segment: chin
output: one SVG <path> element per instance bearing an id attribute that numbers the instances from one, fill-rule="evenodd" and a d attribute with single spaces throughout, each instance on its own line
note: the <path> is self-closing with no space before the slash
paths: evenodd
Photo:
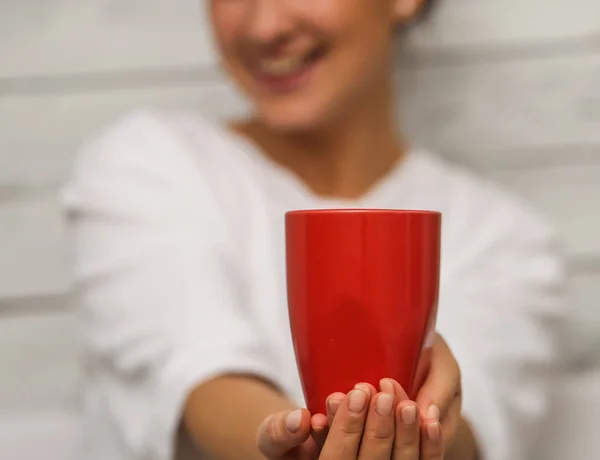
<path id="1" fill-rule="evenodd" d="M 264 125 L 268 127 L 270 130 L 283 133 L 297 133 L 313 131 L 319 127 L 319 123 L 315 119 L 300 117 L 294 114 L 282 115 L 271 115 L 273 116 L 267 114 L 259 116 Z"/>
<path id="2" fill-rule="evenodd" d="M 307 132 L 318 130 L 323 127 L 332 116 L 321 104 L 307 104 L 305 100 L 304 103 L 285 102 L 280 104 L 270 104 L 267 106 L 258 107 L 257 116 L 269 129 L 280 132 L 294 133 Z"/>

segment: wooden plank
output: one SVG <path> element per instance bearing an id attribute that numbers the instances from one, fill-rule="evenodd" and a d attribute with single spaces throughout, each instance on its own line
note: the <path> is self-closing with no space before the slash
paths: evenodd
<path id="1" fill-rule="evenodd" d="M 568 332 L 568 354 L 572 357 L 571 363 L 577 363 L 581 366 L 600 366 L 600 313 L 598 307 L 598 300 L 600 296 L 600 271 L 593 273 L 583 273 L 570 279 L 569 299 L 570 317 Z"/>
<path id="2" fill-rule="evenodd" d="M 90 0 L 83 2 L 75 0 L 57 0 L 42 4 L 21 1 L 5 2 L 0 6 L 0 77 L 11 78 L 33 75 L 56 75 L 76 73 L 90 73 L 158 67 L 213 66 L 216 60 L 201 0 Z M 415 29 L 408 45 L 418 51 L 435 52 L 446 49 L 469 48 L 485 49 L 491 53 L 495 47 L 519 47 L 524 44 L 561 43 L 597 36 L 600 32 L 600 4 L 595 0 L 479 0 L 440 1 L 439 9 L 430 22 Z"/>
<path id="3" fill-rule="evenodd" d="M 9 78 L 30 75 L 104 72 L 114 70 L 130 70 L 152 67 L 171 67 L 212 65 L 214 61 L 209 31 L 206 25 L 201 0 L 90 0 L 83 2 L 75 0 L 56 0 L 40 4 L 23 1 L 4 3 L 0 6 L 0 77 Z"/>
<path id="4" fill-rule="evenodd" d="M 80 450 L 81 422 L 80 414 L 67 412 L 47 412 L 31 411 L 29 412 L 5 413 L 0 414 L 0 458 L 15 460 L 36 460 L 44 458 L 51 460 L 81 460 L 82 455 Z"/>
<path id="5" fill-rule="evenodd" d="M 490 48 L 507 47 L 520 47 L 539 44 L 553 46 L 580 40 L 589 37 L 597 37 L 600 32 L 600 3 L 595 0 L 578 0 L 574 2 L 566 2 L 559 0 L 442 0 L 430 20 L 415 29 L 409 41 L 409 46 L 417 53 L 421 51 L 436 52 L 454 48 L 483 49 L 493 52 Z"/>
<path id="6" fill-rule="evenodd" d="M 18 297 L 24 295 L 35 295 L 61 293 L 68 289 L 70 282 L 67 257 L 64 248 L 64 226 L 57 205 L 51 196 L 24 201 L 17 200 L 0 203 L 0 297 Z"/>
<path id="7" fill-rule="evenodd" d="M 0 186 L 8 187 L 25 185 L 33 187 L 54 186 L 61 182 L 69 173 L 73 159 L 82 142 L 130 110 L 145 106 L 169 109 L 192 109 L 200 107 L 209 118 L 220 119 L 243 111 L 245 106 L 235 92 L 225 85 L 194 85 L 154 88 L 101 90 L 69 94 L 49 94 L 0 98 Z"/>
<path id="8" fill-rule="evenodd" d="M 571 257 L 578 258 L 594 255 L 600 255 L 600 220 L 597 210 L 597 204 L 600 198 L 600 163 L 595 164 L 551 167 L 537 170 L 523 170 L 501 171 L 494 174 L 488 173 L 491 179 L 498 182 L 507 189 L 523 199 L 529 204 L 546 216 L 556 227 L 566 242 L 568 252 Z"/>
<path id="9" fill-rule="evenodd" d="M 415 139 L 440 151 L 474 152 L 481 157 L 503 151 L 520 152 L 537 148 L 557 149 L 561 147 L 596 145 L 600 144 L 600 92 L 598 84 L 600 80 L 600 53 L 508 62 L 493 62 L 482 64 L 408 70 L 400 74 L 400 88 L 399 103 L 407 132 Z"/>
<path id="10" fill-rule="evenodd" d="M 80 374 L 79 361 L 80 347 L 75 313 L 67 308 L 66 300 L 62 310 L 56 311 L 51 308 L 48 312 L 44 312 L 45 304 L 37 300 L 20 302 L 16 304 L 0 301 L 0 373 L 0 410 L 2 414 L 26 411 L 42 413 L 56 411 L 75 411 L 79 406 L 79 394 Z M 13 313 L 8 315 L 4 312 L 4 308 Z M 16 312 L 17 308 L 24 311 Z"/>

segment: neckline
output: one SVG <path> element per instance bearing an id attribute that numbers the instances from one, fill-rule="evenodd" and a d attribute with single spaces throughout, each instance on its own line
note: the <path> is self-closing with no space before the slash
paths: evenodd
<path id="1" fill-rule="evenodd" d="M 250 139 L 233 131 L 222 123 L 208 122 L 215 133 L 227 140 L 234 146 L 236 150 L 258 166 L 269 180 L 288 190 L 295 198 L 298 203 L 310 202 L 317 209 L 350 208 L 374 208 L 385 203 L 386 196 L 393 190 L 396 196 L 400 193 L 409 193 L 410 188 L 406 183 L 415 175 L 411 172 L 415 167 L 420 156 L 420 150 L 414 147 L 408 148 L 404 156 L 361 197 L 356 199 L 348 199 L 318 196 L 292 171 L 280 165 L 268 158 L 258 145 Z M 400 183 L 402 190 L 397 190 Z"/>

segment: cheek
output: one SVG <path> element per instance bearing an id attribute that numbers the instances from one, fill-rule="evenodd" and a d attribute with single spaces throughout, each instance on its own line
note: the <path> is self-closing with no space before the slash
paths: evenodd
<path id="1" fill-rule="evenodd" d="M 367 84 L 374 78 L 379 78 L 389 70 L 389 66 L 391 59 L 391 49 L 392 43 L 391 38 L 388 34 L 382 33 L 381 28 L 372 30 L 366 29 L 356 29 L 342 37 L 337 45 L 337 55 L 335 64 L 336 68 L 333 72 L 340 78 L 348 78 L 355 82 L 352 86 Z"/>
<path id="2" fill-rule="evenodd" d="M 233 2 L 217 0 L 213 0 L 211 4 L 210 13 L 213 36 L 216 45 L 223 55 L 231 54 L 235 46 L 236 37 L 239 32 L 244 13 L 242 2 Z"/>
<path id="3" fill-rule="evenodd" d="M 366 3 L 362 0 L 345 0 L 346 8 L 340 8 L 334 12 L 330 12 L 328 25 L 339 57 L 345 62 L 345 72 L 367 73 L 363 67 L 381 64 L 389 59 L 389 54 L 393 41 L 392 26 L 393 22 L 387 2 L 376 0 L 370 0 Z"/>

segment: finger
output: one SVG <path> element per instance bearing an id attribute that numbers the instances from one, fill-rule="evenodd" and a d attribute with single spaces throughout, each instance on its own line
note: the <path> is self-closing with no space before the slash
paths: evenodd
<path id="1" fill-rule="evenodd" d="M 339 393 L 334 393 L 330 395 L 327 399 L 326 403 L 327 415 L 327 423 L 329 427 L 333 422 L 334 417 L 339 407 L 346 395 L 343 393 L 337 392 Z"/>
<path id="2" fill-rule="evenodd" d="M 329 427 L 332 424 L 335 413 L 339 407 L 340 404 L 344 398 L 346 394 L 339 392 L 337 392 L 330 395 L 327 399 L 326 404 L 328 423 Z M 367 392 L 370 400 L 377 392 L 374 386 L 368 383 L 363 382 L 355 385 L 355 388 L 360 388 Z"/>
<path id="3" fill-rule="evenodd" d="M 310 414 L 307 410 L 297 409 L 297 410 L 282 412 L 271 416 L 264 420 L 259 428 L 257 436 L 257 445 L 261 453 L 268 458 L 276 458 L 281 456 L 290 450 L 300 445 L 307 440 L 310 433 Z"/>
<path id="4" fill-rule="evenodd" d="M 389 393 L 378 393 L 372 400 L 368 412 L 365 430 L 361 442 L 358 460 L 390 460 L 395 434 L 394 411 L 395 406 L 393 394 Z"/>
<path id="5" fill-rule="evenodd" d="M 358 452 L 367 414 L 367 410 L 369 403 L 369 394 L 361 388 L 354 388 L 346 397 L 340 405 L 336 413 L 319 460 L 349 459 L 353 459 L 357 458 Z"/>
<path id="6" fill-rule="evenodd" d="M 311 430 L 315 432 L 320 432 L 328 428 L 327 419 L 327 417 L 323 414 L 316 414 L 311 417 L 310 422 L 311 426 Z"/>
<path id="7" fill-rule="evenodd" d="M 395 436 L 392 459 L 395 460 L 419 460 L 420 446 L 420 419 L 418 415 L 418 408 L 415 402 L 411 401 L 404 401 L 397 405 L 395 413 Z"/>
<path id="8" fill-rule="evenodd" d="M 327 421 L 327 417 L 323 414 L 316 414 L 312 416 L 310 421 L 311 425 L 311 436 L 315 444 L 318 453 L 321 450 L 327 437 L 328 432 L 329 428 Z"/>
<path id="9" fill-rule="evenodd" d="M 462 404 L 462 399 L 458 396 L 450 405 L 445 415 L 445 417 L 440 420 L 442 431 L 442 436 L 446 446 L 451 445 L 455 438 L 461 422 Z"/>
<path id="10" fill-rule="evenodd" d="M 451 351 L 445 341 L 439 335 L 433 346 L 430 369 L 423 385 L 417 394 L 416 401 L 420 409 L 420 414 L 422 419 L 433 418 L 440 420 L 444 419 L 450 407 L 455 399 L 460 396 L 461 390 L 461 382 L 460 369 Z"/>
<path id="11" fill-rule="evenodd" d="M 398 382 L 393 379 L 388 378 L 380 379 L 380 388 L 382 392 L 389 393 L 393 394 L 397 403 L 404 401 L 409 399 L 409 398 L 406 392 L 403 388 Z"/>
<path id="12" fill-rule="evenodd" d="M 420 435 L 421 439 L 421 445 L 420 460 L 442 460 L 444 452 L 443 437 L 441 426 L 439 421 L 434 419 L 428 419 L 423 421 Z"/>
<path id="13" fill-rule="evenodd" d="M 365 390 L 368 394 L 370 398 L 373 398 L 377 393 L 377 389 L 371 384 L 366 382 L 362 382 L 355 385 L 355 388 L 361 388 Z"/>

